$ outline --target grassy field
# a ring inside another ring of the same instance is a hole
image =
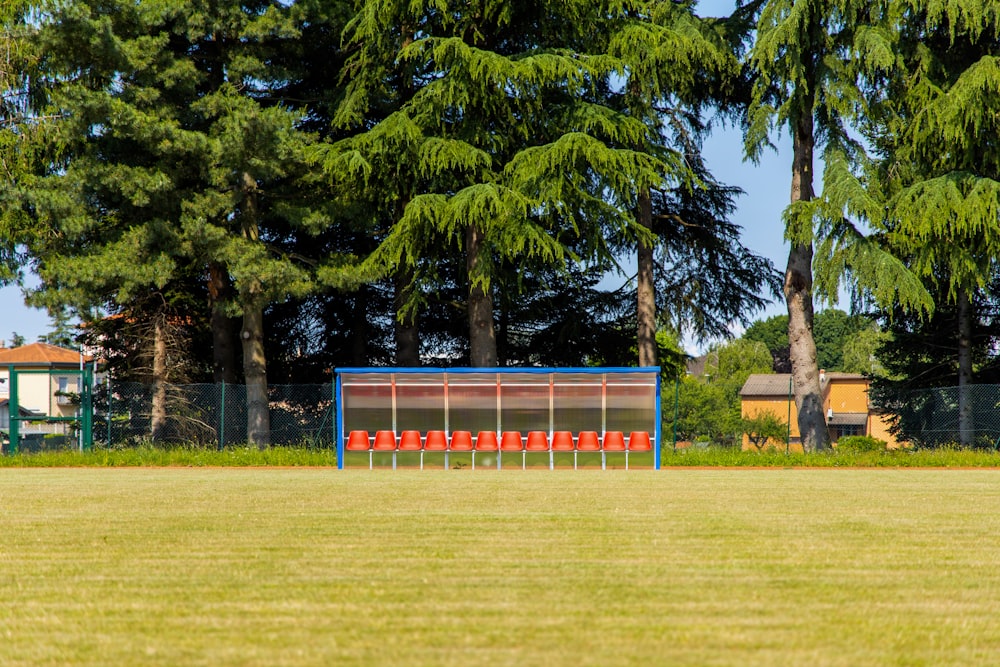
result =
[[[339,471],[327,469],[0,469],[0,665],[486,665],[977,665],[997,663],[1000,653],[1000,470],[829,470],[509,471]]]

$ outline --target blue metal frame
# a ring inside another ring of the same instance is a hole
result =
[[[335,369],[336,375],[347,374],[415,373],[445,373],[466,374],[481,373],[494,374],[526,373],[535,374],[564,373],[585,373],[594,374],[636,372],[655,373],[659,375],[660,371],[659,367],[650,367],[532,367],[483,367],[479,368],[473,367],[362,367],[352,368],[348,367]]]
[[[348,367],[335,369],[336,395],[336,440],[338,469],[344,469],[345,447],[343,429],[343,398],[342,375],[347,374],[532,374],[571,373],[582,374],[653,373],[655,378],[655,430],[654,469],[661,470],[662,426],[661,384],[660,367],[638,367],[492,367]]]
[[[341,374],[338,371],[335,376],[335,404],[336,436],[337,458],[337,467],[342,470],[344,467],[344,460],[345,452],[343,436],[343,418],[342,407],[343,403]]]

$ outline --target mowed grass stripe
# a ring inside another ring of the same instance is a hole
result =
[[[966,665],[994,663],[1000,655],[1000,518],[1000,471],[842,470],[506,471],[353,471],[274,469],[0,469],[0,664],[7,665],[567,665]]]

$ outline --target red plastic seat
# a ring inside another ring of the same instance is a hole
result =
[[[520,432],[516,431],[505,431],[502,435],[500,446],[501,451],[521,451],[523,448],[523,440]]]
[[[605,434],[603,441],[603,447],[604,451],[617,452],[622,452],[626,451],[626,445],[623,433],[619,431],[610,431]]]
[[[396,442],[395,433],[390,430],[382,430],[377,432],[374,440],[373,449],[376,451],[396,451]]]
[[[398,447],[399,451],[419,451],[421,448],[421,439],[420,432],[415,430],[406,430],[401,433]]]
[[[545,431],[530,431],[527,437],[526,450],[534,452],[545,451],[549,451],[548,436]]]
[[[427,432],[424,448],[427,451],[447,451],[447,438],[444,431],[436,430]]]
[[[575,451],[574,442],[572,434],[570,431],[557,431],[553,433],[552,446],[552,451]]]
[[[524,444],[522,436],[519,431],[505,431],[502,435],[500,446],[501,457],[503,452],[522,452],[522,469],[526,468],[526,463],[524,451]],[[502,467],[499,457],[498,458],[498,466]]]
[[[456,431],[452,433],[450,449],[453,451],[473,451],[473,442],[471,432],[467,431]]]
[[[594,431],[581,431],[578,435],[577,449],[580,451],[591,451],[595,452],[601,450],[598,434]]]
[[[497,438],[497,434],[493,431],[480,431],[477,436],[475,444],[475,449],[472,456],[472,468],[475,469],[475,456],[476,452],[498,452],[499,448],[499,443]],[[499,470],[500,464],[499,455],[497,461],[497,467]]]
[[[376,433],[372,449],[376,451],[384,452],[388,451],[392,451],[392,468],[396,470],[396,453],[397,445],[395,432],[390,430],[381,430]]]
[[[628,449],[635,452],[642,451],[652,451],[652,445],[649,433],[645,431],[632,431],[629,437],[628,444]]]
[[[477,436],[475,446],[475,451],[497,451],[499,447],[496,433],[492,431],[480,431]]]
[[[371,443],[367,430],[355,430],[350,432],[346,446],[346,450],[351,451],[365,451],[369,452],[369,468],[373,468],[373,457]]]
[[[370,447],[369,435],[367,431],[361,430],[350,431],[346,449],[350,451],[367,451]]]

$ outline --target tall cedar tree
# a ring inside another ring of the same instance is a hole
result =
[[[522,5],[484,1],[439,11],[437,4],[366,2],[348,34],[357,48],[347,97],[337,123],[357,133],[323,152],[324,165],[336,182],[358,184],[382,194],[390,223],[377,248],[352,272],[338,269],[325,274],[331,282],[343,281],[349,272],[359,283],[398,273],[407,278],[432,269],[458,249],[465,256],[471,365],[492,366],[498,363],[494,305],[495,281],[503,264],[561,267],[569,260],[606,260],[614,256],[614,239],[625,239],[651,250],[657,242],[649,224],[637,224],[637,215],[649,222],[651,191],[674,183],[697,188],[697,180],[682,151],[665,145],[666,102],[677,103],[671,85],[675,79],[693,89],[706,71],[723,69],[727,56],[702,35],[689,11],[669,3],[618,3],[602,8],[586,2]],[[388,95],[385,91],[402,80],[406,94]]]
[[[956,387],[958,341],[960,307],[947,298],[948,280],[946,276],[938,276],[929,284],[939,303],[930,317],[922,317],[898,307],[881,311],[880,318],[893,339],[878,350],[878,358],[886,372],[873,378],[871,396],[873,403],[886,410],[893,417],[893,433],[899,439],[925,446],[955,443],[964,431],[968,444],[974,443],[975,421],[962,423],[960,417],[969,400],[954,401],[963,392]],[[1000,341],[1000,276],[995,275],[985,289],[974,291],[970,305],[971,315],[968,327],[968,342],[972,381],[981,384],[997,384],[1000,380],[1000,362],[995,353]],[[989,445],[993,444],[996,435],[989,435]],[[992,398],[986,409],[993,409]],[[944,392],[932,391],[944,387]]]
[[[942,3],[920,0],[892,1],[885,22],[897,29],[892,32],[896,66],[874,87],[877,95],[870,126],[877,157],[875,176],[869,197],[884,206],[880,227],[891,247],[942,297],[955,319],[955,383],[958,387],[958,438],[963,445],[972,442],[975,409],[968,386],[972,382],[977,348],[974,333],[981,328],[982,304],[994,301],[1000,240],[1000,149],[990,138],[1000,133],[1000,120],[995,111],[1000,103],[1000,13],[994,3],[972,0]]]
[[[34,151],[24,150],[22,138],[36,133],[35,124],[32,119],[37,97],[30,84],[36,79],[36,60],[29,37],[34,28],[28,17],[29,3],[25,0],[6,0],[0,7],[0,285],[19,279],[21,266],[25,260],[21,253],[21,245],[31,233],[32,227],[21,211],[16,191],[30,168]]]
[[[815,200],[813,160],[818,147],[854,155],[860,148],[849,137],[845,124],[855,117],[862,97],[857,83],[859,62],[865,63],[881,43],[873,45],[868,27],[873,3],[860,0],[758,0],[746,4],[745,12],[760,11],[749,61],[755,78],[746,139],[748,154],[755,159],[769,143],[769,134],[776,128],[788,130],[793,146],[790,206],[785,211],[785,235],[790,247],[783,288],[789,319],[789,342],[793,386],[803,447],[809,452],[830,448],[823,408],[814,334],[814,303],[813,259],[816,224],[822,219],[822,203]],[[860,242],[851,247],[858,251],[871,246]]]
[[[157,290],[168,294],[172,284],[196,272],[231,282],[233,302],[212,305],[242,315],[243,372],[248,392],[248,439],[261,447],[269,441],[266,364],[262,312],[267,303],[309,290],[308,273],[274,242],[304,216],[282,202],[281,194],[303,171],[299,160],[308,138],[295,129],[297,116],[272,95],[286,73],[268,65],[273,49],[299,35],[288,7],[282,2],[163,3],[81,0],[61,4],[40,25],[38,47],[44,55],[43,65],[54,84],[46,115],[62,153],[45,174],[26,189],[29,206],[46,234],[30,247],[43,283],[38,302],[72,304],[85,316],[89,305],[111,300],[124,305]]]

